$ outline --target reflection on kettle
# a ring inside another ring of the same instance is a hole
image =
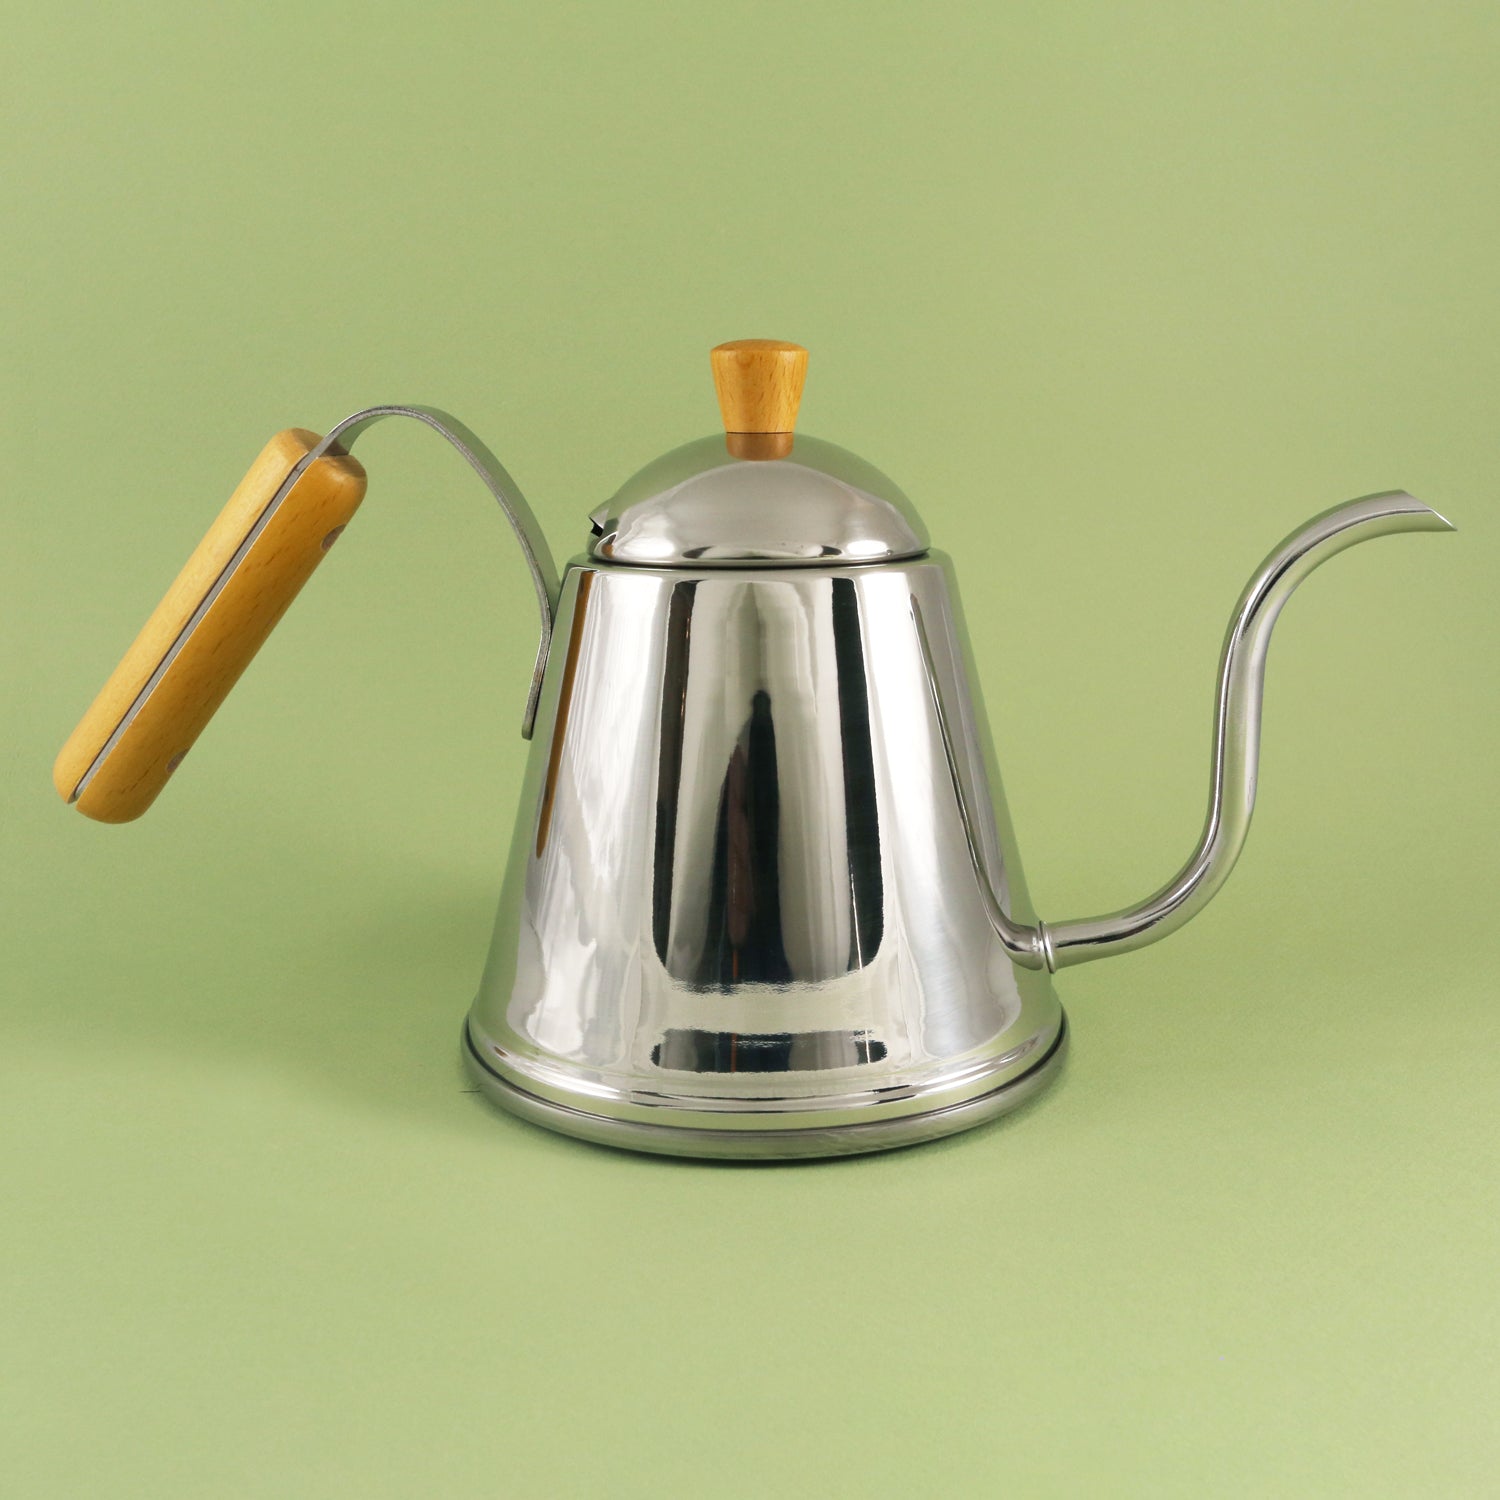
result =
[[[543,630],[521,732],[533,741],[488,964],[463,1036],[467,1063],[486,1094],[522,1117],[588,1140],[673,1155],[763,1157],[834,1155],[905,1145],[958,1131],[1009,1110],[1044,1087],[1062,1062],[1067,1028],[1051,977],[1059,968],[1143,946],[1182,925],[1219,889],[1242,847],[1254,803],[1263,676],[1271,629],[1290,592],[1321,562],[1360,540],[1400,531],[1452,529],[1436,512],[1400,491],[1370,496],[1328,510],[1288,537],[1253,576],[1233,614],[1220,662],[1209,811],[1201,838],[1181,871],[1144,901],[1103,917],[1041,921],[1026,888],[979,697],[951,561],[931,548],[916,509],[888,478],[843,449],[794,432],[807,353],[796,345],[748,339],[712,351],[725,433],[683,446],[646,467],[592,515],[588,549],[558,579],[538,526],[506,472],[472,432],[433,408],[382,407],[355,414],[328,433],[284,432],[267,447],[59,756],[54,779],[63,797],[101,821],[127,821],[147,808],[364,495],[365,474],[347,448],[375,420],[413,417],[451,441],[500,502],[529,565]]]
[[[703,947],[696,965],[696,981],[701,987],[728,990],[741,983],[787,984],[793,977],[782,942],[779,885],[780,808],[775,733],[768,694],[761,688],[753,694],[750,715],[735,744],[724,775],[714,831]]]

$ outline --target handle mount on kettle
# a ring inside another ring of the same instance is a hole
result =
[[[389,417],[410,417],[433,429],[459,452],[497,500],[520,544],[537,596],[541,636],[522,723],[523,738],[532,733],[551,636],[559,581],[543,533],[519,489],[490,449],[467,426],[435,407],[390,404],[370,407],[344,418],[323,437],[299,428],[279,433],[264,449],[59,754],[53,780],[61,796],[92,818],[115,823],[138,817],[149,806],[364,497],[365,472],[348,450],[365,429]]]
[[[1225,635],[1219,667],[1209,808],[1199,843],[1179,873],[1144,901],[1105,916],[1030,926],[1013,921],[992,888],[955,760],[949,729],[938,702],[938,720],[972,864],[995,932],[1018,964],[1052,970],[1141,948],[1177,930],[1205,906],[1231,873],[1245,842],[1256,798],[1265,663],[1274,624],[1291,594],[1321,563],[1359,542],[1398,532],[1456,530],[1444,516],[1403,491],[1390,491],[1359,498],[1325,511],[1286,537],[1264,560],[1242,592]],[[926,629],[914,599],[913,613],[935,702],[937,693]]]

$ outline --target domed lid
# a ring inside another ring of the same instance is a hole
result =
[[[642,469],[590,517],[595,532],[589,555],[608,562],[651,567],[776,567],[880,562],[919,555],[928,548],[927,532],[910,501],[888,477],[844,448],[794,433],[808,353],[798,345],[773,340],[742,340],[716,347],[710,355],[726,433],[680,446]]]

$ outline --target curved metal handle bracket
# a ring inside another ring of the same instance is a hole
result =
[[[517,485],[492,452],[468,427],[441,409],[426,406],[389,404],[367,408],[345,417],[291,470],[242,546],[245,552],[306,469],[330,451],[347,451],[368,428],[389,417],[408,417],[427,425],[450,443],[481,479],[504,512],[523,553],[536,592],[540,621],[540,639],[522,722],[522,738],[529,739],[532,734],[550,645],[559,585],[555,566],[541,528]],[[234,571],[232,562],[224,576]]]

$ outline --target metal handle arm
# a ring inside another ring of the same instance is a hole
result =
[[[346,451],[370,427],[389,417],[409,417],[427,425],[451,444],[485,484],[505,514],[523,553],[537,596],[540,628],[539,644],[522,722],[522,738],[530,739],[533,730],[546,662],[549,654],[554,612],[559,590],[558,578],[544,534],[518,486],[490,449],[467,426],[439,408],[413,405],[379,405],[354,413],[337,423],[314,449],[291,470],[267,509],[266,520],[296,483],[304,469],[328,452]]]

